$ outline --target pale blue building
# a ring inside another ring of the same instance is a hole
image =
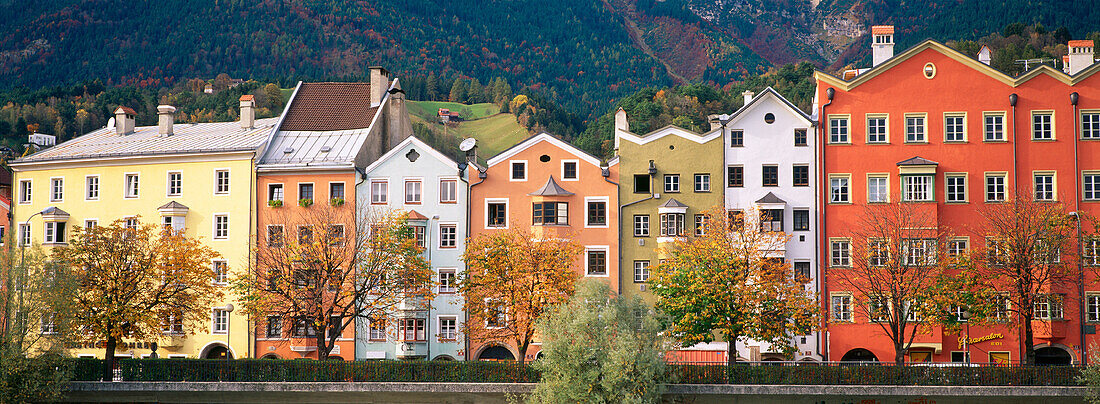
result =
[[[356,359],[438,359],[465,360],[465,338],[461,330],[465,318],[456,282],[464,267],[461,257],[464,251],[467,232],[468,183],[459,164],[415,137],[409,137],[364,169],[364,179],[356,187],[356,201],[365,208],[364,213],[393,211],[408,212],[409,222],[425,250],[424,254],[431,263],[437,285],[436,296],[429,307],[404,307],[389,324],[373,324],[368,321],[357,321],[356,344]]]

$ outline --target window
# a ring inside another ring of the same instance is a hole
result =
[[[268,188],[268,201],[284,201],[284,191],[283,184],[269,184]]]
[[[446,341],[450,341],[457,340],[457,320],[453,317],[439,317],[439,339]]]
[[[984,116],[984,140],[988,142],[997,142],[1005,140],[1004,133],[1004,113],[986,113]]]
[[[633,262],[634,272],[634,283],[642,283],[646,282],[649,278],[650,272],[650,261],[646,260],[636,260]]]
[[[1033,124],[1032,140],[1054,140],[1054,134],[1052,122],[1053,113],[1049,112],[1033,112],[1032,118]]]
[[[1036,173],[1033,175],[1034,181],[1034,197],[1036,201],[1051,201],[1055,200],[1055,192],[1054,173]]]
[[[221,195],[228,194],[230,189],[230,174],[229,170],[215,170],[215,189],[214,193]]]
[[[125,186],[124,197],[129,198],[135,198],[139,196],[139,188],[140,182],[138,174],[125,174]]]
[[[1083,199],[1088,200],[1100,200],[1100,173],[1083,173]]]
[[[664,177],[664,192],[669,193],[673,193],[680,192],[680,183],[678,174],[665,174]]]
[[[399,333],[401,341],[426,341],[425,328],[425,320],[418,318],[406,318],[399,320]]]
[[[214,215],[214,239],[227,239],[229,232],[229,219],[228,215],[224,214]]]
[[[728,218],[728,224],[731,232],[739,231],[743,228],[744,224],[744,211],[739,209],[732,209],[727,212]]]
[[[578,179],[578,162],[574,161],[562,161],[562,176],[563,180],[574,180]]]
[[[965,115],[945,115],[944,142],[966,142],[965,119]]]
[[[284,229],[284,225],[267,225],[267,245],[270,247],[279,247],[283,246],[285,242]]]
[[[867,118],[867,143],[888,143],[887,130],[887,117],[883,116],[871,116]]]
[[[706,215],[700,214],[696,214],[694,217],[694,236],[701,236],[705,235]]]
[[[65,243],[66,236],[65,232],[66,228],[66,222],[45,222],[44,225],[45,232],[44,237],[44,243],[51,244],[61,244]]]
[[[19,226],[20,246],[31,246],[31,228],[29,223],[20,223]]]
[[[387,339],[385,328],[385,324],[384,320],[380,319],[371,319],[369,322],[369,339],[373,341],[383,341]]]
[[[880,176],[868,176],[868,203],[884,203],[888,202],[888,177]]]
[[[214,275],[213,281],[214,283],[223,285],[228,283],[228,273],[227,262],[222,260],[216,260],[212,262],[212,268]]]
[[[487,205],[487,227],[507,227],[507,202],[489,202]]]
[[[607,276],[607,250],[588,250],[586,253],[587,257],[586,274],[588,276]]]
[[[761,209],[760,230],[763,232],[783,232],[783,209]]]
[[[422,199],[422,185],[421,181],[417,180],[406,180],[405,183],[405,204],[420,204]]]
[[[20,203],[25,204],[31,202],[32,194],[32,185],[31,180],[20,180],[20,195],[19,199]]]
[[[849,138],[849,119],[845,117],[843,118],[830,118],[829,123],[829,136],[830,134],[829,142],[835,144],[850,143]]]
[[[91,229],[98,226],[98,221],[95,219],[86,219],[84,223],[85,230],[86,229]]]
[[[229,312],[223,309],[213,309],[213,334],[223,334],[227,333],[228,327],[229,316]]]
[[[1035,318],[1045,320],[1059,320],[1063,319],[1063,296],[1059,294],[1044,294],[1036,297],[1033,305]]]
[[[662,213],[659,218],[660,220],[660,236],[684,236],[685,214],[681,213]]]
[[[925,123],[925,116],[906,116],[906,143],[917,143],[926,142]]]
[[[742,130],[731,130],[730,135],[730,143],[731,147],[742,147],[744,138]]]
[[[342,182],[334,182],[329,184],[329,196],[330,200],[335,199],[345,199],[345,184]]]
[[[51,202],[58,202],[64,199],[64,178],[52,178],[51,183],[50,198]]]
[[[890,256],[889,248],[884,240],[880,239],[868,240],[867,248],[868,252],[868,264],[873,267],[880,267],[885,266]]]
[[[905,175],[901,177],[903,190],[903,201],[911,202],[930,201],[934,201],[933,189],[933,175]]]
[[[986,202],[1003,202],[1006,198],[1006,174],[987,174],[985,179],[986,185],[986,197],[985,195]]]
[[[831,317],[834,322],[852,322],[852,296],[845,294],[835,294],[831,296]]]
[[[533,224],[538,225],[568,225],[568,203],[564,202],[543,202],[541,203],[534,203],[532,208],[533,216]]]
[[[162,333],[166,335],[184,335],[183,326],[183,317],[181,312],[173,312],[162,319]]]
[[[86,200],[99,200],[99,176],[86,176],[86,192],[85,196]]]
[[[964,256],[969,253],[969,240],[965,238],[955,238],[948,241],[948,246],[947,255],[954,257],[960,257]]]
[[[1081,128],[1082,139],[1100,139],[1100,112],[1083,112],[1081,115],[1081,120],[1082,130]]]
[[[810,262],[806,261],[797,261],[793,263],[793,267],[794,275],[800,279],[805,280],[811,279],[811,267]]]
[[[965,174],[949,174],[945,176],[945,201],[950,203],[953,202],[958,203],[967,201],[967,191],[966,178]]]
[[[635,237],[648,237],[650,234],[650,215],[634,215],[633,220],[633,231]]]
[[[388,204],[388,181],[384,180],[372,180],[370,185],[371,193],[371,204]]]
[[[650,176],[645,174],[635,174],[634,177],[634,193],[651,193],[650,180]]]
[[[292,331],[292,336],[297,337],[315,337],[317,331],[315,326],[310,319],[304,317],[300,317],[295,319]]]
[[[1002,241],[996,238],[987,238],[986,241],[987,250],[986,252],[987,256],[986,258],[990,265],[998,266],[1002,266],[1005,264],[1005,260],[1008,253],[1006,244]]]
[[[180,196],[182,193],[182,172],[168,172],[167,191],[167,196]]]
[[[586,226],[607,226],[607,201],[588,201],[587,205]]]
[[[850,203],[849,188],[849,177],[832,177],[830,180],[830,203]]]
[[[440,248],[455,248],[457,239],[457,229],[456,225],[452,224],[442,224],[439,226],[440,234]]]
[[[516,181],[522,181],[526,180],[526,161],[512,161],[511,164],[511,180]]]
[[[1100,294],[1092,293],[1086,293],[1086,310],[1087,316],[1086,321],[1091,322],[1100,322]]]
[[[728,166],[727,169],[728,176],[727,180],[727,187],[744,187],[743,170],[743,166]]]
[[[136,230],[138,227],[139,223],[137,218],[135,217],[126,217],[125,220],[124,224],[124,228],[130,230]]]
[[[809,186],[809,167],[806,165],[793,165],[793,175],[792,182],[793,186],[798,187],[805,187]]]
[[[884,296],[870,296],[868,299],[868,311],[869,321],[874,322],[883,322],[887,321],[890,315],[890,309],[889,300]]]
[[[847,240],[831,240],[830,257],[830,265],[834,267],[847,267],[851,265],[850,256],[850,242]]]
[[[506,308],[500,303],[490,300],[486,300],[486,311],[485,315],[486,321],[486,328],[502,328],[506,326],[508,317]]]
[[[1100,238],[1091,238],[1084,243],[1083,260],[1084,265],[1093,266],[1100,266]]]
[[[267,316],[266,337],[269,338],[282,338],[282,320],[280,316]]]
[[[807,129],[794,129],[794,146],[807,146],[808,142]]]
[[[903,262],[908,266],[926,266],[935,264],[937,260],[937,251],[936,240],[932,239],[902,239],[902,246]]]
[[[778,173],[778,166],[772,165],[762,165],[762,186],[779,186]]]
[[[310,183],[298,183],[298,199],[300,200],[305,199],[314,200],[314,184]]]
[[[40,333],[46,335],[51,335],[56,333],[55,318],[54,313],[46,313],[41,315],[40,322]]]
[[[710,178],[710,174],[694,174],[694,188],[695,192],[710,192],[711,186]]]
[[[793,219],[793,231],[810,231],[810,223],[809,210],[803,209],[796,209],[792,211]]]
[[[440,180],[440,189],[439,193],[440,197],[440,203],[457,203],[457,180]]]
[[[455,293],[457,289],[455,269],[439,269],[439,294],[446,294]]]

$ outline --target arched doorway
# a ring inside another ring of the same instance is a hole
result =
[[[1036,365],[1070,365],[1072,362],[1072,357],[1070,353],[1063,349],[1058,347],[1049,346],[1047,347],[1039,348],[1035,350],[1035,361]]]
[[[511,351],[504,347],[500,346],[491,346],[482,351],[477,360],[514,361],[515,358]]]
[[[866,349],[862,348],[857,348],[849,351],[841,358],[841,361],[846,362],[878,362],[878,358],[870,351]]]
[[[204,359],[228,359],[233,359],[232,353],[227,349],[225,345],[218,344],[208,347],[205,353],[202,357]]]

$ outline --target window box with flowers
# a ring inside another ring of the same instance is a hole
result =
[[[313,203],[313,199],[309,198],[303,198],[298,201],[299,206],[304,207],[308,207],[312,205]]]
[[[331,206],[335,207],[339,207],[343,205],[346,201],[342,198],[336,197],[338,198],[332,198],[330,201]]]
[[[269,200],[268,202],[268,206],[271,207],[275,208],[282,207],[283,205],[283,201],[281,200]]]

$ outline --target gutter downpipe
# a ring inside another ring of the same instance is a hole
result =
[[[819,268],[828,268],[828,261],[825,256],[824,250],[819,246],[825,245],[825,216],[826,196],[824,192],[826,180],[825,165],[825,146],[827,140],[825,134],[826,127],[824,123],[826,119],[825,109],[832,104],[835,96],[835,89],[830,87],[825,90],[827,102],[820,107],[819,122],[819,135],[815,142],[817,143],[819,160],[817,166],[819,181],[818,181],[820,196],[817,201],[818,207],[817,212],[819,224],[815,230],[818,242],[816,247],[819,261]],[[826,281],[826,270],[820,270],[818,279],[820,295],[824,297],[821,307],[823,313],[828,313],[829,304],[828,289]],[[818,345],[823,361],[829,361],[829,346],[827,342],[829,335],[828,327],[823,325],[821,335],[818,339]],[[821,321],[827,324],[827,316]]]
[[[359,174],[353,190],[355,196],[357,197],[359,187],[367,178],[367,174],[364,167],[353,166],[354,171]],[[359,223],[358,208],[359,201],[356,197],[356,207],[354,206],[353,219],[357,225]],[[353,347],[353,362],[357,357],[357,351],[359,346],[357,337],[352,339],[354,340]],[[356,322],[353,326],[353,331],[358,334],[358,322],[359,318],[357,314],[354,318]],[[359,237],[358,232],[359,231],[358,226],[355,226],[357,234],[356,237]]]
[[[484,182],[487,177],[487,173],[481,170],[479,166],[474,163],[467,162],[467,167],[473,166],[477,170],[479,181],[472,184],[461,174],[460,177],[467,185],[467,201],[466,205],[467,211],[466,218],[467,240],[469,239],[471,226],[470,216],[472,212],[472,200],[471,195],[472,188]],[[474,360],[471,358],[469,334],[464,337],[464,356],[466,361]],[[469,321],[469,312],[464,308],[463,312],[465,319],[464,321]]]
[[[620,224],[619,229],[616,233],[618,234],[617,241],[618,241],[617,252],[618,270],[619,274],[617,295],[621,296],[625,281],[624,280],[622,266],[622,246],[623,238],[621,228],[622,230],[622,207],[618,205],[618,219]],[[618,199],[619,184],[610,180],[610,165],[605,167],[601,166],[601,175],[606,182],[615,185],[616,189],[616,202]]]
[[[1073,126],[1074,177],[1075,177],[1074,211],[1077,224],[1078,263],[1078,285],[1079,314],[1080,362],[1083,366],[1088,366],[1087,348],[1085,326],[1086,322],[1083,263],[1081,259],[1083,249],[1081,233],[1081,215],[1080,211],[1081,191],[1081,176],[1079,164],[1079,147],[1080,129],[1077,122],[1077,115],[1079,95],[1076,91],[1069,95],[1073,114],[1071,118]]]

